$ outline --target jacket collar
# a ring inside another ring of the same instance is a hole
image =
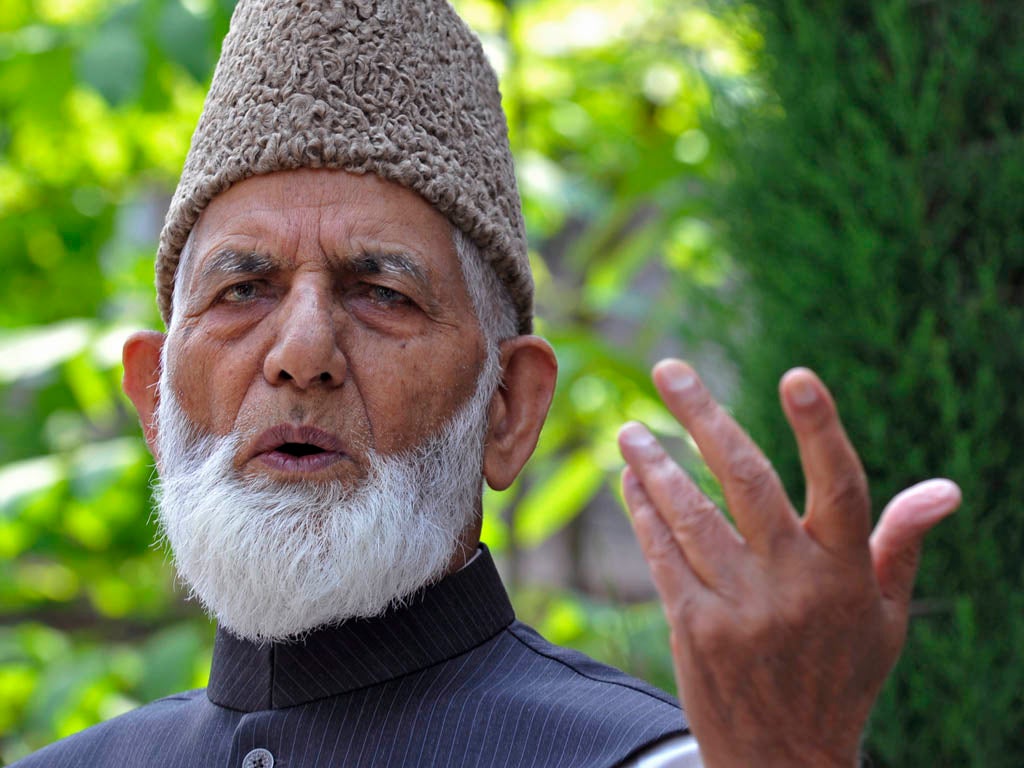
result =
[[[263,645],[239,639],[221,627],[217,632],[207,696],[214,704],[247,712],[293,706],[378,684],[425,668],[460,655],[497,634],[514,620],[514,613],[489,551],[482,544],[480,554],[463,569],[420,591],[404,605],[377,618],[351,620],[311,632],[301,640]]]

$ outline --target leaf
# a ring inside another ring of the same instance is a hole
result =
[[[530,489],[517,509],[514,529],[516,542],[523,547],[535,546],[559,530],[580,512],[600,488],[604,478],[604,472],[594,461],[589,452],[581,450],[572,454],[554,469],[550,476]]]
[[[206,643],[195,623],[190,622],[175,625],[156,634],[148,640],[141,650],[144,661],[142,675],[136,690],[138,697],[144,701],[150,701],[189,687],[191,683],[191,660],[207,650]]]
[[[83,320],[70,320],[50,325],[25,328],[0,334],[0,383],[9,382],[38,375],[82,352],[88,345],[92,324]]]

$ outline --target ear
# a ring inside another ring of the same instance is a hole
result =
[[[155,331],[140,331],[132,334],[124,344],[122,357],[124,369],[122,388],[134,405],[138,413],[146,441],[153,456],[158,459],[156,452],[157,425],[155,419],[155,415],[159,398],[159,383],[161,371],[161,353],[165,338],[165,334]]]
[[[557,374],[557,361],[549,343],[538,336],[524,335],[505,340],[500,346],[502,381],[490,404],[487,438],[484,450],[484,477],[494,490],[504,490],[513,482],[533,452],[552,400]]]

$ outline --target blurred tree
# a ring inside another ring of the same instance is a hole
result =
[[[0,763],[176,687],[195,685],[200,677],[195,659],[211,633],[176,597],[164,553],[153,548],[148,497],[149,461],[130,409],[119,393],[119,347],[126,328],[157,323],[152,296],[153,237],[201,106],[205,79],[231,9],[212,4],[10,1],[0,6],[0,267],[5,275],[0,290],[0,593]]]
[[[738,411],[795,495],[802,496],[799,458],[772,393],[781,372],[796,363],[812,366],[830,383],[872,483],[877,510],[899,489],[938,473],[953,477],[964,489],[964,509],[929,536],[907,650],[876,709],[868,741],[876,765],[973,765],[991,767],[1024,765],[1024,582],[1024,535],[1019,501],[1024,495],[1024,266],[1024,7],[1015,0],[936,2],[839,0],[828,4],[755,0],[765,41],[760,64],[772,97],[739,114],[742,121],[728,135],[733,171],[719,210],[733,257],[743,272],[746,323],[717,336],[732,346],[742,382]]]
[[[232,0],[3,0],[0,9],[0,350],[0,764],[96,722],[173,691],[205,684],[212,632],[207,621],[177,593],[165,550],[155,547],[148,488],[152,469],[130,406],[118,390],[120,343],[130,328],[158,327],[151,266],[156,239],[233,5]],[[656,401],[645,370],[680,302],[666,276],[683,275],[688,286],[715,284],[725,272],[708,223],[708,187],[721,165],[717,139],[700,124],[714,91],[743,93],[756,37],[741,11],[715,17],[702,0],[621,0],[508,2],[465,0],[455,4],[481,35],[502,78],[538,280],[540,328],[558,347],[562,371],[555,407],[537,457],[510,495],[489,495],[486,540],[511,552],[535,545],[570,523],[597,494],[612,492],[619,464],[611,435],[625,418],[639,418],[678,435]],[[672,687],[664,634],[657,608],[643,605],[621,613],[573,595],[523,591],[520,610],[556,640],[571,643]]]

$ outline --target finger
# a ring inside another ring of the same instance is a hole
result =
[[[918,484],[901,492],[888,503],[870,539],[870,548],[877,580],[882,596],[904,608],[910,603],[924,535],[936,524],[955,510],[961,503],[961,491],[954,482],[944,479],[932,479]]]
[[[795,368],[785,374],[780,383],[780,392],[784,410],[795,435],[806,480],[807,504],[803,522],[805,530],[825,548],[835,551],[862,550],[869,536],[871,521],[870,500],[867,481],[861,463],[842,426],[833,400],[822,382],[807,368]]]
[[[742,550],[742,542],[714,504],[702,493],[693,481],[666,453],[654,437],[642,424],[631,422],[621,429],[619,435],[620,449],[644,495],[660,516],[700,580],[711,588],[728,581],[728,576]]]
[[[634,471],[627,467],[622,471],[622,483],[624,498],[631,515],[637,538],[649,567],[659,596],[669,615],[680,615],[685,609],[685,605],[695,597],[703,588],[700,580],[691,568],[684,553],[679,547],[672,533],[640,483]]]
[[[791,536],[797,530],[798,520],[770,463],[745,432],[716,402],[690,366],[678,360],[665,360],[656,365],[653,373],[655,383],[666,405],[691,435],[712,472],[722,485],[727,504],[741,534],[751,548],[760,552],[772,552],[780,538]]]

